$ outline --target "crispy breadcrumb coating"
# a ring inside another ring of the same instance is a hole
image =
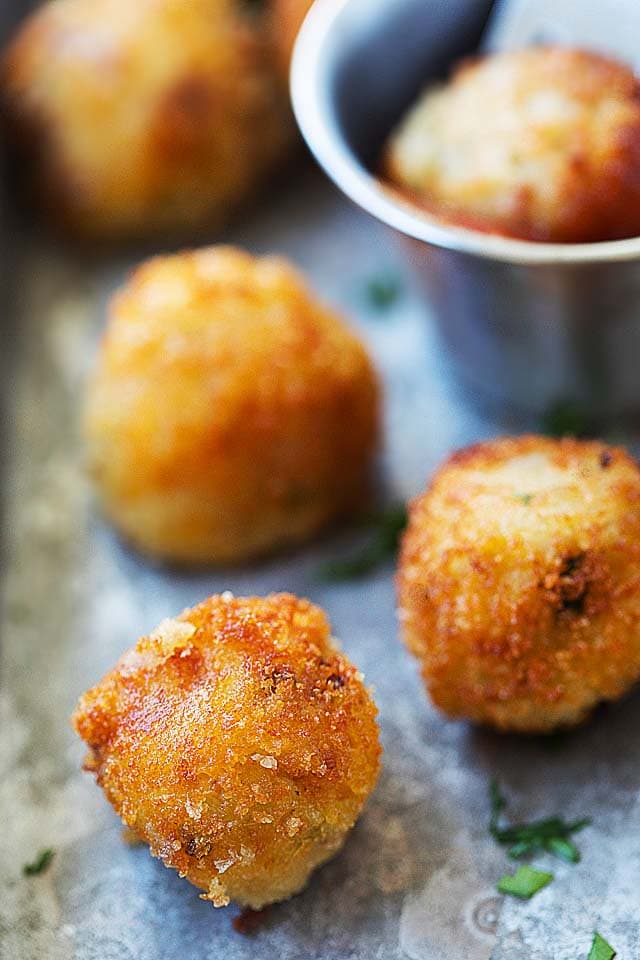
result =
[[[129,540],[148,553],[177,562],[236,562],[306,538],[338,515],[364,507],[369,471],[378,436],[378,384],[365,348],[337,315],[314,301],[299,274],[279,258],[255,258],[236,249],[214,247],[151,260],[140,267],[112,301],[108,327],[88,396],[86,423],[89,462],[108,516]]]
[[[385,174],[414,201],[436,215],[465,226],[531,240],[559,242],[591,242],[640,235],[640,83],[628,67],[596,53],[561,47],[539,47],[500,53],[462,63],[447,83],[427,90],[393,133],[384,161]]]
[[[62,0],[43,4],[25,22],[4,55],[0,76],[3,110],[32,169],[34,182],[54,220],[78,235],[109,241],[170,232],[191,237],[202,227],[218,228],[269,172],[277,167],[293,133],[286,97],[272,64],[268,38],[241,0]]]
[[[380,752],[375,706],[357,670],[336,650],[325,614],[315,605],[287,594],[258,598],[235,598],[228,593],[210,598],[174,619],[167,619],[121,658],[113,671],[81,698],[71,721],[91,749],[85,767],[93,772],[122,821],[150,846],[151,853],[205,892],[203,898],[220,907],[232,900],[255,909],[293,895],[305,885],[311,872],[339,850],[377,780]]]
[[[427,491],[413,502],[398,566],[399,619],[406,643],[420,661],[425,683],[434,703],[448,714],[507,730],[541,732],[578,723],[602,700],[615,700],[640,678],[640,470],[623,448],[598,443],[527,436],[482,443],[455,454],[439,469]]]

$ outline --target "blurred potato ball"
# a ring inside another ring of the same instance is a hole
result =
[[[109,240],[172,232],[189,236],[202,227],[218,227],[279,163],[293,131],[285,96],[273,65],[269,45],[247,3],[236,0],[59,0],[45,4],[27,19],[4,55],[0,83],[5,111],[16,138],[33,167],[33,180],[55,220],[74,233]]]
[[[640,471],[635,461],[621,448],[600,443],[530,437],[504,438],[471,447],[452,456],[437,472],[428,490],[413,502],[399,560],[398,583],[400,625],[407,644],[420,661],[425,684],[434,703],[447,714],[510,731],[543,732],[579,723],[600,701],[620,698],[640,677]]]
[[[94,772],[110,803],[133,833],[149,845],[151,853],[205,892],[202,897],[221,907],[233,901],[256,909],[299,892],[313,870],[339,850],[377,780],[380,754],[376,709],[358,671],[335,648],[326,617],[317,606],[287,594],[258,598],[235,598],[229,593],[212,597],[174,619],[167,619],[123,656],[113,670],[80,700],[71,722],[91,749],[84,768]]]
[[[279,68],[283,78],[288,79],[292,53],[298,33],[307,14],[313,4],[314,0],[271,0],[271,19],[274,44]]]
[[[461,64],[447,83],[427,90],[393,133],[383,165],[389,178],[419,204],[438,216],[468,227],[535,241],[586,242],[624,238],[640,234],[640,83],[628,67],[593,52],[559,47],[539,47],[490,55]]]
[[[310,537],[331,519],[366,506],[370,468],[378,437],[378,384],[371,362],[362,344],[336,314],[319,304],[307,290],[300,275],[283,259],[254,257],[233,248],[213,247],[148,261],[138,269],[111,302],[107,329],[89,389],[85,422],[89,464],[109,518],[141,550],[173,562],[237,562]]]

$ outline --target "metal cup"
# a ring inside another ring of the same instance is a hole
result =
[[[443,75],[454,61],[475,51],[493,4],[484,0],[316,0],[301,30],[294,53],[291,86],[294,109],[302,133],[321,166],[350,199],[403,236],[455,371],[478,397],[490,398],[503,409],[545,413],[559,403],[573,404],[592,424],[632,418],[640,412],[640,238],[590,244],[555,244],[528,242],[451,226],[415,208],[385,187],[374,173],[383,144],[393,126],[431,78]]]

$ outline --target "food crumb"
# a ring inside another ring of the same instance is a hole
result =
[[[246,908],[238,915],[232,919],[232,925],[234,930],[239,933],[245,935],[249,935],[255,932],[261,926],[269,912],[267,908],[259,910],[254,910],[250,908]]]
[[[202,816],[203,807],[203,803],[194,803],[188,798],[185,804],[185,808],[188,815],[191,819],[200,820]]]
[[[251,755],[251,759],[258,762],[263,768],[270,769],[277,769],[278,763],[276,758],[272,756],[268,755],[264,756],[258,753]]]
[[[124,827],[121,834],[122,841],[129,846],[133,847],[142,845],[144,843],[135,831],[128,827]]]

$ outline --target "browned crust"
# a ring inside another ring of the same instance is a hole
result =
[[[151,846],[151,852],[211,895],[217,906],[231,899],[256,907],[298,891],[311,870],[338,849],[377,779],[380,751],[374,705],[356,668],[332,646],[327,619],[318,607],[285,593],[262,598],[235,598],[227,594],[210,598],[140,640],[102,681],[80,699],[72,724],[90,748],[90,768],[123,821]]]
[[[315,300],[296,271],[277,258],[255,258],[235,248],[211,247],[149,261],[139,268],[111,302],[109,322],[89,392],[85,422],[91,470],[110,517],[128,539],[151,554],[177,562],[235,563],[308,538],[333,518],[366,506],[372,460],[379,436],[380,391],[375,371],[363,344],[338,316]],[[177,307],[170,296],[176,288],[184,294]]]
[[[436,473],[428,489],[411,503],[409,524],[402,544],[397,579],[401,627],[406,642],[420,660],[425,683],[435,704],[447,713],[504,729],[538,732],[579,722],[601,700],[617,698],[640,677],[640,477],[637,464],[624,449],[598,443],[525,436],[480,443],[453,454]],[[520,498],[508,489],[477,478],[514,458],[539,452],[567,474],[568,494],[547,490]],[[567,496],[566,511],[557,498]]]

